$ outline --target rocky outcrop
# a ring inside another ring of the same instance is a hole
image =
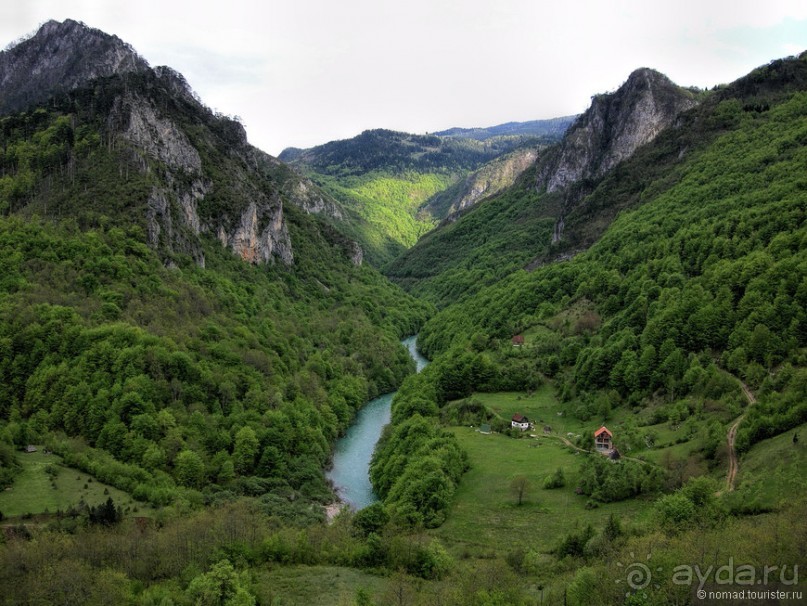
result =
[[[270,262],[276,256],[287,265],[291,265],[294,261],[291,243],[286,225],[284,221],[282,207],[268,208],[263,205],[259,208],[253,201],[242,215],[233,233],[229,235],[223,226],[219,226],[218,236],[223,245],[230,248],[245,261],[255,264]]]
[[[527,169],[534,164],[539,155],[539,148],[526,148],[514,151],[490,162],[468,176],[456,186],[451,188],[444,193],[438,194],[440,203],[448,207],[444,212],[446,221],[451,222],[456,221],[462,213],[469,209],[485,198],[496,194],[513,185],[518,177]]]
[[[63,22],[49,21],[40,27],[34,35],[0,54],[0,89],[3,93],[0,97],[0,113],[22,110],[32,105],[46,100],[55,93],[73,90],[97,78],[149,69],[148,63],[127,44],[118,38],[69,19]]]
[[[125,138],[145,153],[162,162],[172,170],[180,170],[192,174],[201,174],[202,164],[199,153],[190,142],[188,138],[172,120],[160,116],[155,108],[147,99],[135,94],[127,94],[117,99],[109,119],[110,124],[118,126]]]
[[[619,163],[633,154],[637,148],[653,140],[661,131],[670,126],[681,112],[693,107],[697,103],[692,93],[679,87],[659,72],[646,68],[642,68],[633,72],[628,79],[616,92],[595,96],[588,110],[577,119],[567,132],[562,142],[546,159],[541,165],[538,173],[538,185],[549,193],[562,190],[572,184],[582,180],[599,178]]]
[[[308,213],[343,219],[341,208],[309,180],[298,175],[281,162],[249,145],[244,127],[237,121],[210,111],[193,92],[182,75],[167,67],[152,68],[128,45],[116,37],[71,20],[45,23],[34,35],[0,54],[0,114],[13,112],[75,89],[88,88],[102,89],[106,114],[104,136],[110,147],[128,155],[153,184],[144,205],[148,244],[165,253],[167,264],[175,252],[189,254],[203,267],[205,263],[201,234],[211,233],[248,263],[295,262],[283,204],[292,203]],[[349,252],[355,262],[361,263],[361,248]]]
[[[315,187],[308,179],[301,178],[293,189],[293,197],[295,204],[301,208],[309,214],[322,215],[338,220],[343,220],[344,216],[341,210],[332,199],[325,197],[322,191]]]
[[[348,255],[352,263],[356,266],[361,266],[363,262],[364,254],[362,247],[355,241],[351,241],[349,246]]]

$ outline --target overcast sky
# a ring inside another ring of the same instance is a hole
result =
[[[731,81],[772,59],[807,51],[807,0],[555,0],[245,0],[209,1],[139,0],[0,0],[0,47],[30,32],[45,20],[72,18],[116,35],[132,45],[153,66],[166,64],[183,73],[206,104],[224,113],[241,117],[252,143],[275,155],[288,146],[306,147],[355,135],[368,128],[386,128],[421,133],[457,126],[470,127],[554,117],[584,112],[592,95],[616,89],[636,67],[654,67],[680,84],[707,87]]]

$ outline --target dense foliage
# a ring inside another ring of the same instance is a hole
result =
[[[653,142],[638,149],[635,154],[599,179],[586,179],[549,194],[538,188],[538,174],[528,171],[514,186],[473,209],[455,222],[436,229],[384,270],[386,274],[412,292],[445,306],[500,279],[521,267],[534,268],[550,262],[567,259],[592,245],[602,236],[619,213],[636,208],[654,199],[680,182],[694,162],[708,163],[709,159],[732,147],[733,140],[724,140],[719,148],[716,142],[729,132],[744,131],[754,123],[764,130],[769,110],[799,91],[807,90],[807,71],[803,58],[774,61],[733,84],[701,96],[701,105],[679,116],[676,126],[661,133]],[[783,116],[778,119],[782,150],[799,146],[797,116]],[[746,157],[746,166],[767,162],[780,152],[778,148],[768,146],[767,159],[760,155]],[[713,191],[709,195],[725,196],[729,190]],[[745,184],[725,182],[731,187],[739,187]],[[760,191],[762,184],[757,182],[750,185]],[[700,156],[711,149],[711,156]],[[551,149],[544,156],[551,157]]]
[[[339,228],[361,243],[367,261],[378,268],[415,244],[418,238],[435,225],[430,217],[419,214],[418,210],[426,200],[452,183],[455,177],[448,173],[419,172],[411,171],[399,174],[382,170],[376,170],[363,175],[337,177],[324,174],[309,173],[310,178],[342,204],[349,219],[340,222]]]
[[[513,187],[477,206],[454,223],[444,224],[419,240],[417,245],[404,253],[384,268],[385,274],[411,292],[429,300],[442,307],[470,295],[523,267],[540,252],[549,247],[555,221],[549,209],[560,204],[560,196],[539,196],[532,184],[535,178],[535,169],[527,169]]]
[[[321,471],[329,457],[331,442],[347,427],[356,409],[373,396],[393,390],[411,370],[411,362],[397,339],[415,332],[429,308],[400,292],[369,267],[356,267],[346,258],[344,236],[288,204],[284,210],[296,256],[294,269],[250,266],[231,256],[214,239],[202,239],[206,270],[171,248],[145,246],[146,201],[157,176],[105,129],[102,117],[125,86],[159,86],[159,81],[138,75],[100,82],[95,88],[56,98],[51,108],[3,117],[0,161],[0,327],[0,441],[18,447],[46,441],[70,463],[156,504],[166,504],[180,494],[198,503],[200,492],[224,490],[253,495],[273,490],[324,500],[330,498]],[[203,145],[207,137],[239,137],[226,131],[227,122],[210,119],[212,134],[197,127],[197,140],[211,179],[224,185],[214,190],[207,213],[217,214],[215,207],[241,195],[218,178],[220,145]],[[192,118],[179,110],[191,107],[171,98],[177,120]],[[1,477],[6,484],[15,470],[4,460]]]
[[[386,130],[367,131],[349,140],[331,142],[308,150],[285,150],[280,157],[299,169],[341,203],[346,215],[337,227],[360,242],[369,261],[379,267],[393,260],[409,248],[440,219],[444,218],[448,208],[445,204],[432,207],[429,202],[433,197],[459,181],[470,172],[518,147],[552,142],[562,134],[564,122],[550,134],[537,138],[524,135],[495,135],[478,140],[456,136],[443,137],[414,135]]]
[[[433,357],[474,339],[504,339],[538,323],[547,325],[556,336],[538,340],[538,367],[551,373],[566,364],[573,372],[560,377],[565,398],[593,390],[611,389],[632,403],[659,391],[675,395],[696,391],[708,397],[732,390],[709,367],[711,358],[755,388],[765,384],[764,405],[754,412],[740,434],[770,435],[804,421],[803,407],[797,404],[803,392],[804,350],[807,338],[804,180],[805,146],[799,142],[807,125],[807,94],[797,92],[763,112],[747,111],[734,99],[719,103],[716,110],[734,126],[703,150],[689,154],[678,170],[678,181],[647,201],[637,210],[621,214],[597,244],[571,261],[518,272],[434,317],[421,332],[422,349]]]

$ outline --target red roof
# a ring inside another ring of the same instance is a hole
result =
[[[524,336],[522,335],[517,335],[512,337],[512,340],[513,344],[523,344],[524,342]]]
[[[529,420],[524,416],[519,413],[515,413],[512,418],[512,421],[519,423],[526,422]]]
[[[613,433],[609,430],[604,426],[603,426],[595,432],[594,435],[595,438],[604,433],[606,433],[609,437],[613,437]]]

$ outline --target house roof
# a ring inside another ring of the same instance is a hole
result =
[[[595,438],[599,436],[604,433],[608,435],[609,437],[613,437],[613,433],[604,426],[601,427],[601,428],[596,431],[595,430],[594,436]]]
[[[512,337],[512,342],[515,344],[523,344],[524,342],[524,336],[522,335],[516,335]]]
[[[512,421],[519,423],[528,422],[528,417],[524,416],[519,413],[515,413],[512,418]]]

